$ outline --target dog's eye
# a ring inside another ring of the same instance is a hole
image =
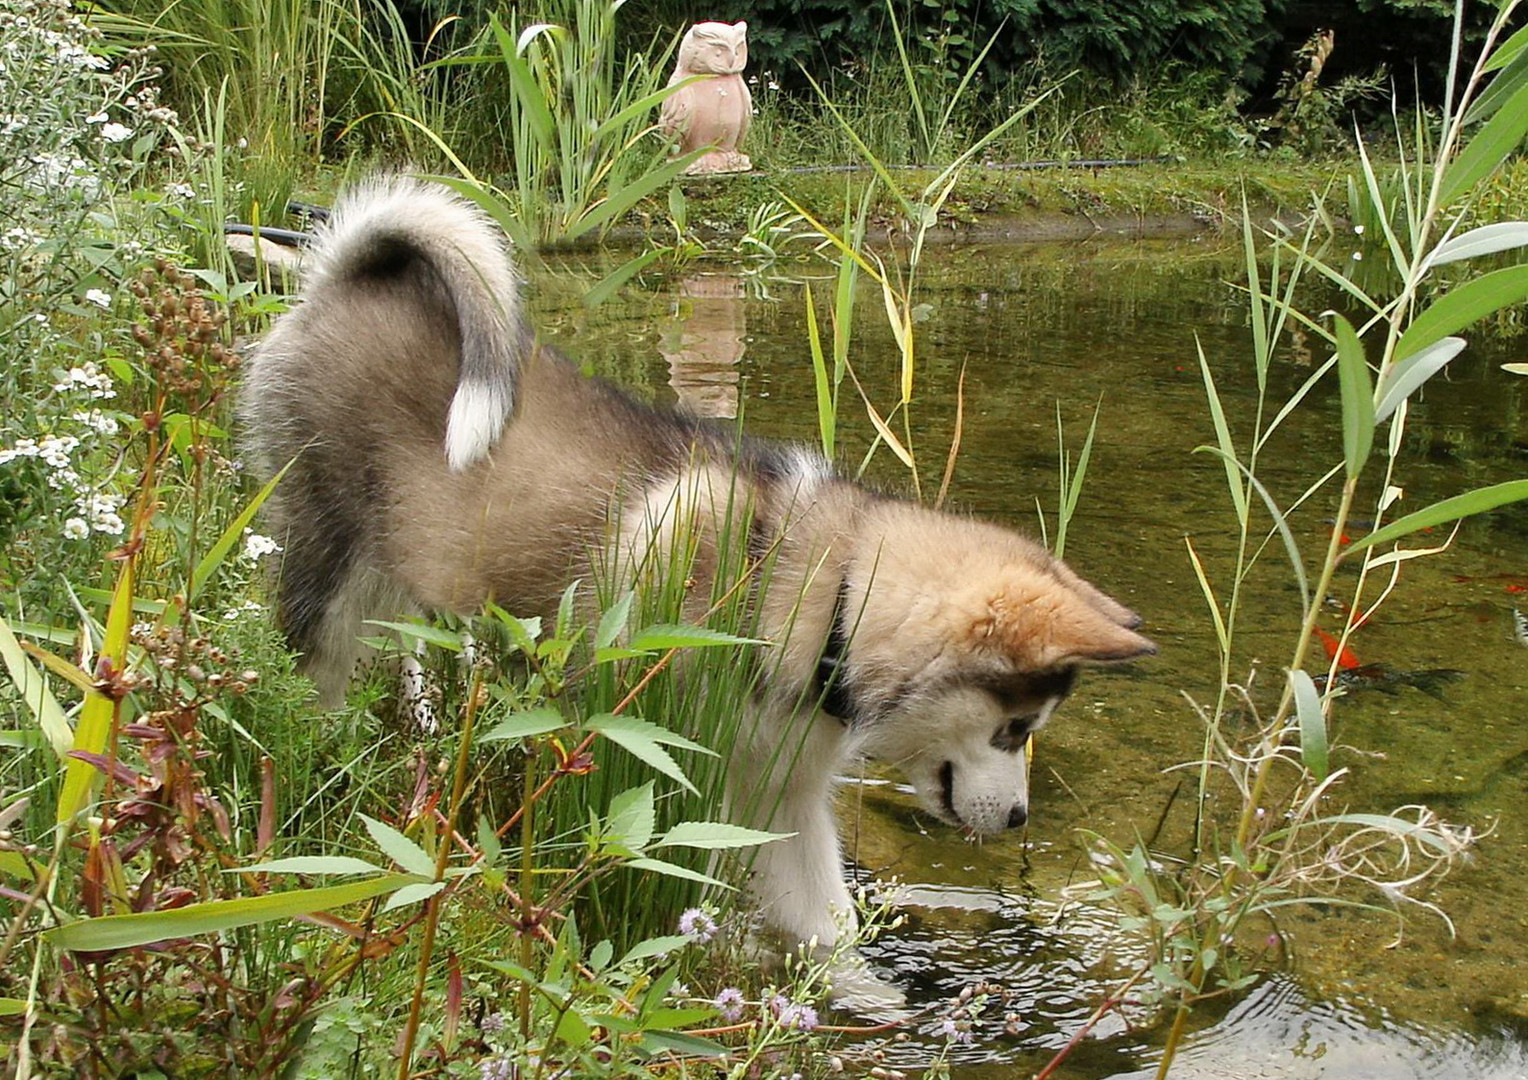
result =
[[[991,741],[995,748],[1010,752],[1015,752],[1022,748],[1031,736],[1034,722],[1032,718],[1014,718],[1003,723],[999,728]]]

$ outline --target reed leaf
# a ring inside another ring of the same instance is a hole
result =
[[[298,917],[369,900],[418,882],[418,878],[405,874],[391,874],[347,884],[198,903],[170,910],[114,915],[69,922],[45,932],[44,936],[58,947],[81,952],[132,948],[167,940],[222,932],[253,925]]]
[[[1339,379],[1342,399],[1344,453],[1347,475],[1351,480],[1359,475],[1371,452],[1375,425],[1374,393],[1363,345],[1352,325],[1343,315],[1335,314]]]
[[[1345,557],[1372,546],[1391,542],[1423,529],[1465,518],[1528,498],[1528,480],[1513,480],[1478,489],[1443,500],[1399,519],[1351,543],[1341,554]]]
[[[1519,265],[1491,272],[1463,283],[1445,293],[1417,316],[1403,334],[1395,347],[1394,359],[1399,361],[1505,307],[1528,299],[1528,265]]]

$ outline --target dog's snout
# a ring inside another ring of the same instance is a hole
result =
[[[1008,817],[1007,823],[1009,828],[1015,828],[1023,826],[1027,820],[1027,807],[1023,804],[1018,804],[1011,808]]]

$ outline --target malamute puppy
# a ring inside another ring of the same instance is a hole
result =
[[[729,768],[729,807],[773,807],[772,817],[732,812],[792,837],[760,848],[752,888],[765,918],[793,942],[836,938],[834,911],[851,916],[832,807],[832,780],[858,754],[895,764],[908,776],[928,813],[969,834],[989,834],[1024,823],[1028,811],[1025,743],[1068,694],[1079,666],[1128,660],[1156,650],[1136,629],[1141,620],[1031,542],[1006,529],[876,494],[837,476],[828,462],[802,447],[736,440],[727,429],[639,403],[537,344],[520,311],[517,280],[503,236],[477,208],[439,186],[387,177],[357,187],[342,200],[307,259],[302,302],[279,320],[250,363],[242,402],[248,435],[266,475],[295,459],[273,502],[274,529],[285,549],[279,579],[279,619],[326,704],[338,703],[359,659],[363,620],[414,610],[474,611],[489,599],[517,614],[549,613],[568,583],[614,573],[635,581],[644,562],[660,561],[681,522],[697,544],[694,595],[708,598],[722,524],[746,506],[748,548],[773,559],[768,589],[757,601],[762,631],[775,645]]]

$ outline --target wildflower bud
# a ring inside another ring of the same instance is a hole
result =
[[[239,678],[243,682],[251,684],[256,683],[259,679],[259,672],[252,670],[246,670],[240,673]]]
[[[226,678],[221,672],[215,672],[207,677],[207,683],[209,687],[216,689],[222,687]]]
[[[191,664],[186,669],[186,676],[194,683],[198,683],[202,682],[206,679],[206,675],[204,671],[199,665]]]
[[[229,690],[236,696],[243,696],[249,689],[248,684],[240,680],[236,680],[229,686]]]

